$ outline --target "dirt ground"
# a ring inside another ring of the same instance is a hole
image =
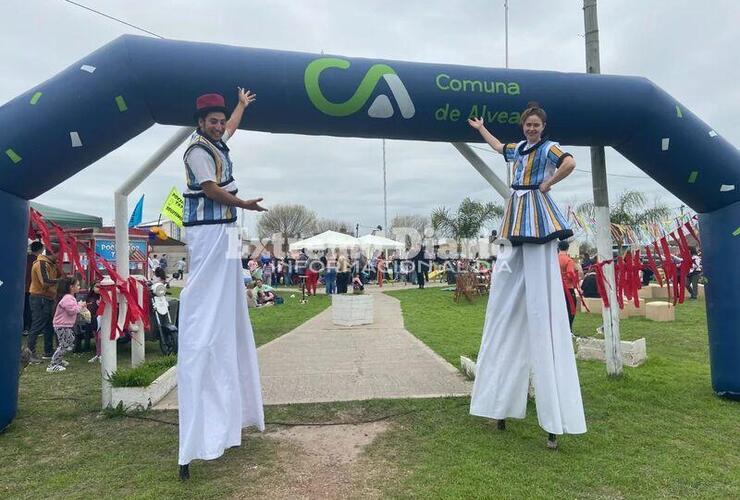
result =
[[[370,480],[379,473],[363,459],[361,453],[377,436],[388,428],[388,422],[317,426],[300,426],[268,428],[262,438],[277,441],[276,464],[275,472],[263,478],[247,492],[236,495],[236,499],[253,497],[256,491],[261,491],[273,499],[297,499],[379,498],[381,494],[376,481]]]

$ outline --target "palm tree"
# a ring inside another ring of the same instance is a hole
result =
[[[662,221],[672,216],[672,212],[665,204],[656,202],[652,207],[647,207],[648,204],[647,199],[643,193],[635,190],[626,190],[620,194],[618,199],[610,208],[610,223],[633,227]],[[579,205],[576,209],[576,213],[592,220],[595,218],[595,207],[593,202],[587,202]],[[623,237],[619,236],[615,242],[621,247],[623,244]]]
[[[503,207],[492,202],[484,203],[476,201],[466,197],[462,202],[455,213],[451,213],[450,209],[443,206],[435,209],[431,215],[432,228],[436,231],[440,231],[444,234],[456,240],[458,254],[462,248],[462,240],[476,238],[485,223],[503,215]]]

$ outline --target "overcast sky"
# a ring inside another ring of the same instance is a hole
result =
[[[79,0],[84,4],[168,38],[274,49],[423,62],[499,67],[505,66],[504,0],[306,1],[222,1]],[[738,63],[740,0],[600,0],[599,11],[602,73],[647,76],[734,144],[740,146],[740,67]],[[286,135],[239,131],[230,144],[242,196],[263,196],[267,207],[285,203],[300,203],[313,209],[318,215],[368,227],[383,224],[382,142],[378,140]],[[4,21],[1,39],[0,102],[6,102],[122,34],[140,32],[60,0],[3,0]],[[466,195],[482,201],[503,201],[449,143],[386,141],[388,221],[396,214],[429,214],[436,206],[456,207]],[[585,67],[582,0],[509,0],[509,63],[514,68],[583,72]],[[37,199],[41,203],[104,217],[106,224],[113,219],[113,192],[176,128],[157,125]],[[682,203],[611,149],[606,150],[611,199],[627,188],[636,188],[676,209]],[[130,196],[130,209],[142,193],[146,193],[144,220],[155,219],[171,186],[185,187],[180,149]],[[587,148],[567,148],[575,155],[579,170],[555,188],[554,197],[562,206],[591,200],[590,156]],[[501,156],[478,151],[497,173],[505,177]],[[246,225],[253,230],[256,216],[249,214]]]

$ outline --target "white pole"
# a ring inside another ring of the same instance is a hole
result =
[[[119,191],[114,192],[115,208],[115,237],[116,243],[115,250],[116,269],[121,278],[125,280],[129,277],[129,245],[127,193],[123,194]],[[122,319],[126,317],[127,307],[126,300],[122,294],[118,294],[118,318],[119,324]],[[132,344],[132,362],[134,357],[133,350],[133,341]]]
[[[472,149],[470,146],[465,143],[451,143],[501,196],[506,201],[510,195],[510,191],[508,187]]]
[[[127,196],[150,175],[166,158],[170,156],[193,131],[193,127],[182,127],[167,141],[118,188],[114,194],[115,210],[116,267],[118,273],[123,279],[127,279],[129,275],[129,252],[128,213]],[[139,346],[136,342],[132,342],[132,364],[140,357],[144,357],[144,345],[142,336],[142,341]],[[126,309],[125,299],[121,296],[119,308],[119,317],[125,317]],[[141,348],[142,352],[134,352]]]
[[[145,334],[143,321],[139,320],[136,325],[136,329],[130,332],[131,338],[131,363],[133,367],[137,366],[145,361]],[[135,276],[137,285],[136,288],[136,296],[139,304],[143,304],[145,282],[144,284],[145,277],[137,275]]]
[[[112,388],[109,379],[110,374],[116,371],[117,367],[117,363],[116,340],[111,340],[111,325],[112,311],[110,306],[106,305],[104,312],[100,320],[101,362],[102,390],[102,406],[104,409],[112,406]],[[101,294],[105,293],[107,295],[110,291],[115,289],[115,284],[109,277],[105,277],[100,283]]]
[[[597,252],[599,261],[612,260],[612,240],[610,230],[610,221],[608,191],[604,147],[594,145],[591,149],[592,180],[597,230]],[[607,372],[608,376],[619,376],[623,370],[621,354],[619,318],[619,306],[617,302],[614,271],[613,263],[603,267],[610,306],[602,308],[603,327],[605,340],[605,353]],[[597,0],[583,0],[587,73],[600,74],[600,64],[597,7]]]

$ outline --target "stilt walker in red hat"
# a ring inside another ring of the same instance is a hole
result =
[[[183,214],[190,269],[186,285],[180,296],[178,370],[179,448],[180,480],[189,479],[189,463],[195,459],[211,460],[221,456],[226,448],[241,445],[241,428],[252,426],[264,430],[264,417],[256,349],[247,307],[242,275],[237,208],[264,212],[259,203],[263,198],[245,200],[238,197],[236,183],[232,175],[233,167],[226,143],[239,126],[244,111],[257,97],[238,87],[239,101],[228,119],[224,98],[218,94],[201,95],[196,100],[198,129],[192,135],[184,156],[187,181]]]

